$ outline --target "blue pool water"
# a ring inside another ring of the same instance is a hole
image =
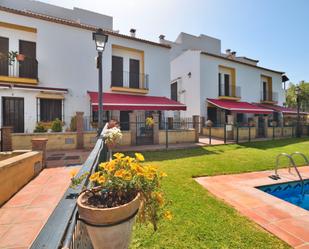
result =
[[[257,187],[259,189],[263,191],[276,197],[284,200],[300,207],[304,209],[309,210],[309,179],[305,179],[307,180],[304,180],[304,189],[305,194],[303,197],[301,194],[301,182],[299,181],[277,184],[270,185]]]

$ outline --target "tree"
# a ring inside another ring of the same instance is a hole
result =
[[[299,84],[299,85],[301,89],[300,101],[301,105],[300,107],[301,111],[304,111],[309,112],[309,82],[301,81]],[[296,107],[297,109],[297,104],[295,91],[296,85],[292,83],[287,90],[286,99],[287,106],[295,109]]]

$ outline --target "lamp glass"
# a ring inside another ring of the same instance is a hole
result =
[[[300,87],[298,86],[296,86],[295,90],[295,94],[298,95],[300,95],[301,91]]]
[[[93,33],[93,39],[95,40],[96,46],[97,51],[100,52],[104,51],[105,47],[106,44],[108,39],[108,35],[104,34],[101,30],[96,31],[98,32]]]

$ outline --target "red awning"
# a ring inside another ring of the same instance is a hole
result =
[[[290,108],[285,107],[277,105],[261,104],[260,105],[259,103],[255,105],[262,107],[263,108],[267,108],[272,110],[276,112],[279,112],[283,114],[290,115],[297,115],[297,110]],[[308,115],[308,113],[304,112],[300,112],[301,115]]]
[[[165,97],[147,96],[142,96],[125,94],[103,93],[103,109],[106,110],[182,110],[186,111],[186,106],[176,101],[169,99]],[[88,92],[93,110],[97,110],[98,106],[98,92]]]
[[[238,113],[244,113],[263,114],[269,114],[273,113],[273,110],[268,109],[260,107],[257,106],[247,102],[240,102],[227,100],[211,99],[207,99],[208,102],[222,109],[223,109]]]

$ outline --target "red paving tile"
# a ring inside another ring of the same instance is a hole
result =
[[[293,169],[290,174],[287,169],[282,169],[278,171],[281,179],[275,182],[268,177],[274,173],[273,171],[256,172],[232,175],[226,175],[210,177],[205,177],[197,178],[196,181],[217,197],[231,205],[243,215],[254,221],[264,228],[289,244],[294,248],[309,249],[309,212],[301,208],[277,198],[255,188],[257,186],[267,185],[277,183],[299,180]],[[299,168],[304,179],[309,179],[309,166]]]
[[[5,204],[0,209],[0,249],[6,249],[29,248],[31,244],[64,194],[70,183],[70,172],[72,168],[57,167],[55,168],[44,169],[36,178],[31,181]]]

